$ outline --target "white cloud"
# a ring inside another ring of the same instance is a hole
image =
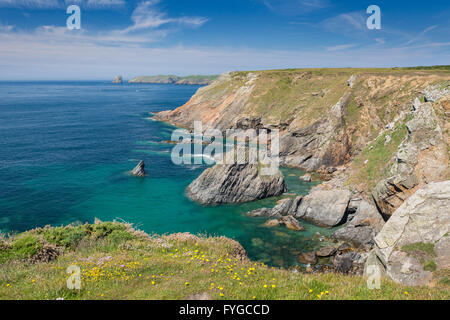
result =
[[[125,0],[65,0],[66,5],[76,4],[85,8],[102,9],[111,8],[115,8],[115,7],[119,8],[125,6]]]
[[[352,12],[348,13],[344,13],[334,17],[324,20],[321,24],[326,30],[331,32],[344,34],[346,35],[350,35],[358,33],[359,35],[367,30],[366,23],[366,17],[360,12]]]
[[[336,51],[340,51],[356,47],[356,44],[346,44],[342,45],[339,45],[330,47],[326,47],[326,50],[331,52]]]
[[[148,35],[119,36],[111,35],[93,36],[82,30],[78,32],[70,31],[65,28],[48,26],[40,28],[31,34],[18,31],[0,32],[0,59],[3,63],[0,74],[1,80],[40,79],[48,80],[55,79],[109,79],[118,74],[123,74],[126,79],[141,74],[178,74],[219,73],[232,70],[248,70],[305,67],[380,67],[444,64],[450,60],[450,52],[437,47],[415,48],[408,47],[392,48],[366,47],[359,46],[351,50],[319,50],[306,49],[299,51],[232,48],[191,47],[177,46],[166,48],[148,46]],[[155,40],[161,35],[155,34]]]
[[[322,9],[330,6],[330,2],[327,0],[262,0],[265,6],[274,12],[285,15],[299,15]]]
[[[410,40],[408,41],[406,45],[408,45],[418,41],[422,41],[425,39],[425,35],[429,32],[437,28],[438,27],[437,25],[433,25],[433,26],[428,27],[421,32],[416,36]]]
[[[147,1],[144,1],[140,3],[133,12],[131,16],[131,20],[133,21],[133,25],[119,32],[125,33],[142,30],[149,29],[154,29],[164,25],[171,24],[179,24],[195,26],[201,26],[209,20],[203,17],[197,17],[183,16],[178,18],[174,18],[168,17],[166,13],[158,9],[157,6],[160,2],[160,0],[151,0]]]

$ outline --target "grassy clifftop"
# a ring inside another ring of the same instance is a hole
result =
[[[178,299],[195,298],[199,295],[212,299],[305,299],[309,300],[330,299],[448,299],[450,295],[448,278],[444,278],[432,288],[424,287],[405,287],[387,281],[383,282],[381,290],[369,290],[363,278],[333,274],[304,274],[273,268],[248,260],[241,246],[235,241],[221,237],[198,237],[188,234],[177,234],[165,236],[151,236],[133,229],[130,225],[108,222],[94,224],[76,225],[54,228],[49,227],[36,229],[0,240],[0,299]],[[71,264],[81,268],[81,290],[69,290],[65,284],[69,275],[66,271]]]

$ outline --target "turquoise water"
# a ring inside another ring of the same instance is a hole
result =
[[[265,206],[273,206],[280,197],[247,204],[204,207],[190,201],[185,197],[184,190],[207,166],[177,166],[171,163],[170,156],[172,145],[164,144],[162,140],[169,140],[173,127],[149,119],[149,113],[174,108],[184,104],[197,90],[198,86],[154,85],[133,84],[115,85],[105,82],[48,82],[12,83],[2,82],[0,86],[0,230],[4,232],[21,231],[44,225],[60,225],[76,222],[93,222],[95,217],[104,220],[118,219],[133,223],[139,228],[149,233],[162,233],[186,232],[228,236],[237,240],[244,246],[251,258],[276,266],[290,266],[297,263],[298,254],[315,248],[320,244],[312,239],[317,231],[326,236],[331,232],[305,223],[307,230],[299,233],[282,228],[270,229],[262,226],[266,219],[246,217],[244,212]],[[283,169],[290,193],[306,194],[312,185],[298,180],[302,172],[291,169]],[[141,159],[145,161],[148,176],[144,178],[134,178],[127,174]]]

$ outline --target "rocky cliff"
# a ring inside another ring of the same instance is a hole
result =
[[[388,216],[409,196],[420,186],[428,182],[449,179],[449,164],[450,71],[445,70],[365,69],[299,69],[250,72],[234,72],[225,74],[208,86],[199,89],[189,102],[175,110],[158,113],[155,118],[181,127],[192,128],[194,120],[202,120],[205,129],[216,128],[224,131],[230,128],[281,129],[280,153],[282,164],[322,173],[331,180],[326,188],[347,189],[371,201],[374,197],[379,211]]]
[[[411,207],[404,205],[409,198],[432,183],[444,182],[450,179],[450,71],[445,69],[397,69],[322,69],[280,70],[249,72],[234,72],[225,74],[208,86],[198,90],[188,103],[174,110],[157,113],[155,118],[181,127],[192,128],[194,121],[203,121],[203,129],[214,128],[223,131],[230,129],[279,129],[281,134],[280,147],[281,163],[286,166],[292,166],[320,174],[326,181],[313,189],[307,197],[290,199],[274,208],[265,208],[249,213],[255,216],[265,216],[272,219],[285,217],[302,219],[326,227],[343,226],[332,235],[337,241],[346,241],[359,250],[369,250],[379,244],[375,235],[381,234],[393,224],[384,225],[400,209],[403,215],[413,213]],[[333,258],[338,270],[345,264],[363,264],[366,254],[348,253],[346,257],[339,255]],[[436,209],[443,217],[444,227],[448,231],[450,212],[448,208],[448,193],[445,200]],[[434,193],[426,192],[416,196],[427,202]],[[409,221],[420,219],[420,209]],[[448,261],[450,253],[446,251],[441,259]],[[404,237],[414,237],[411,227]],[[389,271],[389,261],[385,261],[384,267]],[[425,280],[406,283],[425,283]],[[395,272],[391,270],[391,277],[395,279]]]

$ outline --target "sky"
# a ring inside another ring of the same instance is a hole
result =
[[[147,0],[0,0],[0,80],[107,80],[121,74],[126,79],[141,75],[172,74],[180,75],[201,74],[215,74],[237,70],[252,70],[315,67],[391,67],[450,64],[450,0],[413,1],[397,0],[358,0],[354,1],[308,0]],[[81,13],[81,29],[68,30],[66,22],[70,15],[65,11],[72,4],[79,5]],[[381,29],[368,29],[366,21],[372,15],[366,11],[370,5],[377,5],[381,12]]]

